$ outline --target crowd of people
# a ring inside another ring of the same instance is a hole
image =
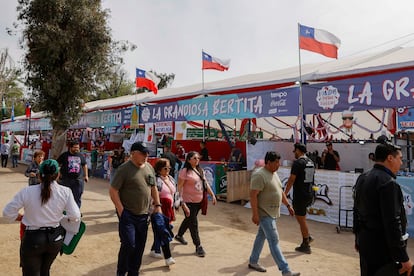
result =
[[[151,224],[154,238],[149,255],[154,258],[163,258],[167,267],[176,263],[169,244],[174,239],[183,245],[188,245],[185,234],[189,230],[196,256],[205,257],[206,253],[202,245],[198,225],[198,213],[207,214],[205,202],[209,196],[212,203],[216,205],[216,197],[200,165],[202,154],[193,150],[187,153],[180,144],[177,148],[185,158],[182,168],[177,154],[168,154],[171,150],[168,146],[164,147],[164,154],[152,167],[148,161],[149,150],[142,142],[135,142],[131,147],[127,159],[123,148],[112,157],[112,171],[109,190],[109,196],[115,207],[119,222],[120,249],[119,249],[116,275],[138,275],[147,239],[149,220]],[[67,151],[54,160],[50,159],[43,161],[45,154],[40,149],[34,152],[33,161],[24,173],[28,178],[28,186],[17,193],[13,199],[4,207],[3,216],[12,221],[20,221],[23,226],[20,258],[23,275],[48,275],[51,265],[62,248],[65,231],[61,224],[62,220],[79,221],[82,216],[80,209],[84,185],[88,180],[88,168],[84,157],[80,152],[79,141],[70,141]],[[355,186],[354,218],[355,248],[360,256],[361,276],[380,275],[394,275],[390,272],[411,274],[413,265],[406,251],[407,236],[406,232],[407,224],[402,193],[395,176],[402,164],[401,148],[385,141],[377,145],[373,158],[373,169],[360,175]],[[314,175],[318,165],[307,153],[306,145],[297,143],[292,147],[295,157],[285,189],[277,173],[281,157],[279,153],[272,151],[265,153],[263,166],[253,171],[250,182],[250,201],[252,213],[252,222],[259,226],[248,263],[250,269],[264,273],[267,269],[258,262],[266,239],[273,258],[283,276],[297,276],[301,273],[291,269],[280,248],[277,220],[280,216],[280,208],[283,203],[291,215],[295,217],[299,225],[302,241],[294,250],[306,254],[312,254],[311,244],[314,240],[306,221],[307,208],[313,203],[315,194]],[[329,141],[320,159],[326,169],[337,170],[340,157]],[[175,220],[175,212],[181,208],[185,216],[174,236],[172,224]],[[173,163],[179,165],[177,175],[171,173]],[[205,149],[205,142],[200,148]]]

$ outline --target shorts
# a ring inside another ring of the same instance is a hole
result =
[[[295,215],[301,216],[305,216],[307,212],[307,207],[311,205],[312,203],[312,198],[302,198],[298,199],[294,198],[293,201],[293,208],[295,212]]]

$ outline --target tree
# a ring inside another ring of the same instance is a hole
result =
[[[25,60],[25,67],[27,71],[26,83],[32,90],[32,107],[48,112],[53,130],[52,145],[52,155],[55,159],[62,151],[65,145],[65,131],[81,117],[83,103],[92,95],[97,87],[102,75],[106,73],[113,65],[111,57],[111,41],[110,30],[107,26],[107,11],[101,10],[101,0],[89,0],[85,1],[73,0],[18,0],[18,19],[24,26],[22,47],[26,49]]]
[[[8,49],[2,49],[0,52],[0,102],[4,96],[6,110],[2,111],[2,119],[6,118],[11,116],[11,107],[14,106],[15,116],[23,114],[25,102],[23,98],[23,93],[22,89],[19,85],[21,82],[20,78],[21,72],[15,65],[13,61],[8,52]]]

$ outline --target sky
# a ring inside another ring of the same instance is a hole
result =
[[[172,87],[181,87],[202,82],[201,57],[202,49],[211,55],[224,59],[231,59],[230,69],[224,72],[209,70],[204,70],[204,81],[208,82],[246,75],[272,71],[299,65],[298,34],[298,23],[308,26],[329,31],[341,39],[341,46],[339,50],[339,59],[362,54],[370,54],[399,46],[410,47],[414,46],[414,26],[410,12],[414,7],[414,0],[391,1],[381,0],[349,0],[345,1],[333,0],[259,0],[255,1],[247,0],[102,0],[103,7],[111,13],[108,21],[114,40],[126,40],[136,45],[136,50],[126,53],[124,69],[128,72],[130,80],[134,81],[136,67],[146,70],[153,70],[159,73],[176,74]],[[23,58],[23,51],[19,49],[18,39],[22,35],[8,36],[5,30],[17,20],[16,0],[3,0],[0,12],[0,48],[7,48],[17,66]],[[302,64],[333,61],[331,59],[315,53],[300,50]]]

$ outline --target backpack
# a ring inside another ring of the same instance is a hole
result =
[[[112,166],[113,168],[117,168],[122,164],[121,159],[120,157],[116,157],[118,158],[113,158],[112,161]]]

